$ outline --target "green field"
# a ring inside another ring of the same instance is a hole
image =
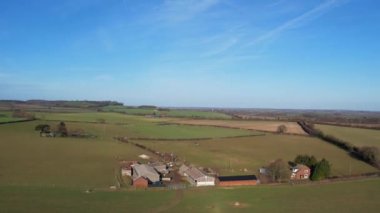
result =
[[[0,183],[35,185],[45,185],[105,187],[116,184],[115,173],[115,167],[119,159],[134,160],[138,160],[138,155],[143,154],[145,151],[128,144],[120,143],[113,139],[114,136],[143,137],[176,138],[221,137],[231,136],[243,134],[252,134],[252,131],[217,128],[212,127],[208,128],[203,128],[192,126],[161,125],[139,121],[142,123],[118,125],[109,124],[66,122],[67,128],[72,130],[81,129],[92,135],[96,135],[97,138],[82,139],[72,138],[48,138],[40,137],[38,132],[34,131],[34,127],[38,124],[42,123],[46,123],[53,126],[59,123],[55,121],[33,121],[24,123],[10,124],[0,126]],[[134,122],[127,119],[128,122]]]
[[[8,186],[0,185],[0,204],[2,212],[36,212],[40,213],[49,212],[153,212],[277,212],[363,212],[378,212],[380,205],[380,180],[371,180],[347,182],[328,184],[304,185],[260,186],[230,189],[216,188],[191,189],[184,191],[149,190],[145,191],[97,191],[87,194],[84,189],[40,186],[27,187],[23,186]],[[235,202],[239,202],[240,206],[235,206]]]
[[[12,112],[4,111],[0,111],[0,123],[13,121],[24,120],[26,119],[23,118],[16,118],[12,117]]]
[[[171,109],[167,111],[162,111],[153,109],[137,108],[133,108],[121,106],[108,106],[101,109],[104,111],[109,112],[122,112],[127,114],[136,115],[152,115],[154,114],[163,116],[168,117],[191,117],[207,119],[229,119],[232,117],[223,113],[210,111],[190,110],[181,110]]]
[[[11,124],[0,126],[0,183],[27,185],[46,185],[69,186],[105,187],[116,184],[115,173],[115,168],[119,159],[134,160],[142,151],[134,146],[127,144],[118,143],[110,138],[85,139],[63,138],[47,138],[39,137],[39,133],[34,131],[34,127],[38,122],[34,121],[25,123]]]
[[[375,146],[380,148],[380,130],[376,130],[357,128],[348,127],[344,127],[328,125],[316,125],[316,127],[328,135],[331,135],[345,141],[357,146]]]
[[[246,130],[205,126],[196,126],[168,124],[171,119],[159,118],[150,118],[119,113],[98,113],[94,112],[80,113],[45,113],[37,112],[37,117],[42,120],[19,123],[0,125],[0,212],[107,212],[111,210],[117,212],[251,212],[284,212],[305,211],[312,212],[329,211],[340,212],[359,211],[364,205],[367,212],[377,212],[379,205],[380,180],[372,180],[327,184],[264,186],[226,189],[218,188],[189,189],[180,191],[160,190],[135,190],[123,188],[119,191],[110,191],[109,187],[118,184],[119,169],[118,160],[140,160],[138,154],[151,154],[131,144],[118,142],[112,137],[121,136],[132,138],[188,139],[187,141],[177,141],[131,140],[158,151],[173,152],[181,159],[198,166],[211,167],[221,174],[256,174],[259,168],[278,158],[289,161],[299,154],[311,154],[320,159],[324,157],[332,163],[332,175],[356,174],[379,171],[369,165],[350,157],[347,153],[336,147],[318,139],[305,136],[282,135]],[[35,125],[47,123],[53,127],[63,120],[70,131],[80,129],[96,138],[42,138],[34,129]],[[209,140],[190,140],[197,138],[214,138]],[[94,193],[84,193],[88,189],[95,189]],[[249,136],[236,138],[223,138],[234,136]],[[234,202],[239,202],[241,206],[234,206]]]
[[[316,138],[301,136],[266,134],[268,135],[242,138],[220,139],[201,141],[187,141],[183,142],[159,141],[139,141],[137,142],[158,151],[173,152],[182,158],[182,159],[200,166],[210,167],[215,169],[222,174],[244,174],[243,170],[248,170],[248,173],[252,173],[256,174],[259,168],[266,165],[271,161],[280,158],[286,161],[291,161],[299,154],[308,154],[316,156],[318,159],[325,158],[329,160],[332,164],[332,175],[342,175],[357,174],[377,171],[376,169],[363,162],[353,159],[344,151],[334,146]]]
[[[98,124],[90,125],[90,130],[94,130],[92,134],[100,134],[104,133],[111,138],[114,136],[122,136],[144,138],[176,139],[207,138],[233,137],[237,136],[254,135],[263,134],[255,131],[234,129],[213,127],[207,127],[184,125],[166,125],[162,123],[166,121],[165,119],[155,118],[147,118],[140,116],[127,115],[118,113],[36,113],[37,118],[48,121],[62,121],[85,122],[92,122]],[[79,125],[71,124],[74,128],[80,128],[81,126],[88,125],[85,123],[79,123]],[[101,118],[105,121],[105,124],[100,123]]]

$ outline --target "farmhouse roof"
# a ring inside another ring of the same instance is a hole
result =
[[[301,170],[310,169],[308,166],[302,164],[298,164],[293,168]]]
[[[154,168],[148,165],[144,164],[137,164],[133,165],[134,174],[133,175],[134,179],[135,179],[141,176],[148,178],[150,181],[154,182],[159,181],[159,175],[154,169]]]

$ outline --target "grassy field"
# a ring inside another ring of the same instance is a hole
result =
[[[375,168],[352,158],[345,152],[334,146],[315,138],[291,135],[264,134],[250,130],[225,128],[206,126],[195,126],[166,124],[177,119],[169,118],[149,118],[118,113],[40,113],[36,115],[41,120],[19,123],[0,125],[0,212],[107,212],[111,210],[115,212],[226,212],[236,211],[241,212],[295,212],[302,211],[315,212],[326,211],[343,212],[358,211],[365,207],[366,211],[376,212],[380,204],[380,180],[373,180],[317,185],[283,186],[263,186],[229,189],[217,188],[190,189],[182,191],[158,190],[136,190],[108,191],[110,186],[117,185],[118,167],[118,160],[140,160],[137,155],[149,153],[133,145],[116,141],[113,136],[172,139],[191,139],[208,137],[215,138],[210,140],[164,141],[133,140],[159,151],[174,152],[181,159],[199,166],[215,168],[221,174],[257,174],[257,169],[278,158],[292,161],[297,154],[313,154],[320,160],[323,156],[332,163],[333,175],[357,174],[377,171]],[[81,129],[97,138],[48,138],[40,137],[38,132],[34,131],[35,125],[46,123],[54,127],[61,120],[65,121],[69,130]],[[221,138],[236,136],[253,135],[257,136],[234,138]],[[94,188],[95,192],[85,193],[88,188]],[[234,202],[239,202],[240,206],[234,206]]]
[[[36,212],[40,213],[47,212],[110,212],[111,208],[113,212],[360,212],[364,210],[368,212],[377,212],[380,207],[380,180],[369,180],[318,185],[274,186],[261,186],[229,189],[215,188],[194,189],[183,191],[167,191],[163,190],[155,191],[119,191],[115,192],[99,191],[87,194],[81,189],[54,187],[42,187],[8,186],[0,185],[0,204],[2,212]],[[240,206],[235,206],[235,202],[239,202]]]
[[[179,120],[173,120],[173,122],[178,123],[185,124],[200,125],[204,125],[209,126],[207,125],[215,126],[228,127],[246,129],[263,131],[276,132],[279,125],[284,125],[288,128],[287,129],[286,133],[293,134],[295,134],[306,135],[306,134],[299,125],[295,122],[272,121],[247,121],[225,120],[196,120],[183,119]]]
[[[322,131],[326,134],[331,135],[357,146],[375,146],[379,148],[380,148],[380,130],[374,130],[358,128],[346,127],[335,126],[329,125],[316,125],[316,128],[320,129]]]
[[[23,118],[16,118],[12,117],[12,112],[4,111],[0,111],[0,123],[5,122],[15,121],[22,120],[26,120]]]
[[[179,138],[218,137],[234,136],[243,134],[252,134],[252,131],[236,130],[211,127],[203,128],[191,126],[161,125],[144,122],[132,124],[125,124],[121,125],[109,124],[66,122],[66,126],[71,130],[81,129],[90,134],[98,136],[95,138],[84,139],[72,138],[49,138],[39,137],[39,133],[33,130],[37,124],[44,123],[50,124],[52,126],[59,124],[55,121],[35,121],[26,123],[9,124],[0,126],[0,183],[35,185],[86,186],[99,186],[103,187],[115,184],[115,167],[119,159],[134,160],[138,160],[138,155],[144,154],[144,151],[129,144],[120,143],[113,139],[114,136],[142,137]],[[133,123],[133,120],[127,120],[128,122]]]
[[[108,106],[103,108],[104,111],[113,112],[122,112],[127,114],[136,115],[152,115],[154,114],[163,116],[168,117],[192,117],[208,119],[229,119],[232,117],[223,113],[209,111],[189,110],[179,110],[171,109],[167,111],[161,111],[153,109],[135,108],[126,107],[122,106]]]
[[[302,136],[284,135],[278,135],[266,134],[268,135],[242,138],[220,139],[201,141],[186,141],[182,142],[160,141],[139,141],[137,142],[158,151],[173,152],[177,154],[182,159],[199,166],[210,167],[215,169],[224,175],[231,174],[245,174],[244,170],[248,170],[248,173],[252,173],[256,174],[259,168],[266,165],[271,161],[280,158],[286,161],[291,161],[299,154],[308,154],[316,156],[318,159],[325,158],[329,160],[332,164],[332,175],[342,175],[357,174],[378,171],[365,163],[352,158],[344,151],[330,144],[324,142],[316,138]]]
[[[131,145],[119,143],[109,138],[84,139],[64,138],[47,138],[39,137],[39,134],[33,130],[35,125],[39,122],[29,122],[25,123],[11,124],[0,126],[0,183],[30,185],[80,186],[97,187],[107,187],[116,183],[115,174],[115,167],[119,159],[133,160],[138,158],[138,155],[143,153],[141,150]]]
[[[206,127],[183,125],[163,125],[162,122],[166,121],[166,119],[154,118],[147,118],[140,116],[127,115],[118,113],[37,113],[36,117],[48,121],[64,121],[87,122],[98,122],[98,124],[90,125],[90,129],[94,129],[94,134],[99,134],[103,133],[108,135],[111,139],[114,136],[122,136],[144,138],[177,139],[206,138],[232,137],[237,136],[253,135],[262,134],[254,131],[233,129],[213,127]],[[82,126],[87,124],[83,123],[79,123],[80,125],[70,124],[74,128],[79,128]],[[105,125],[100,122],[101,118],[105,121]]]
[[[75,113],[49,113],[41,112],[39,113],[35,113],[35,115],[38,119],[45,120],[52,120],[67,121],[88,122],[101,122],[102,119],[105,123],[127,123],[146,119],[144,118],[135,116],[131,116],[125,115],[118,113],[101,113],[97,112]]]

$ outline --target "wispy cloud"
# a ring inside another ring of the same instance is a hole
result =
[[[178,22],[186,21],[206,11],[219,3],[219,0],[180,0],[182,1],[174,0],[165,0],[162,6],[159,10],[160,15],[161,13],[161,18],[163,21],[175,23]]]
[[[234,46],[235,46],[236,43],[238,43],[238,39],[234,38],[230,38],[232,39],[229,39],[220,44],[214,49],[204,53],[203,56],[207,57],[212,56],[218,55],[228,50]]]
[[[259,36],[253,40],[254,41],[249,42],[247,46],[250,46],[262,43],[275,38],[279,36],[286,31],[292,29],[299,27],[319,17],[329,10],[338,6],[342,4],[343,3],[347,2],[347,0],[328,0],[323,3],[306,12],[305,12],[299,16],[289,20],[285,22],[279,26]]]

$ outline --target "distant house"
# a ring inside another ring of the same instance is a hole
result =
[[[155,162],[150,164],[148,164],[152,167],[159,173],[162,175],[165,175],[169,173],[169,171],[166,164],[159,162]]]
[[[218,185],[223,186],[243,186],[252,185],[256,185],[258,181],[255,175],[245,175],[241,176],[222,176],[218,177]]]
[[[134,179],[133,178],[133,183],[132,183],[134,187],[139,188],[147,188],[148,186],[148,181],[145,177],[139,176],[141,177],[138,177]]]
[[[214,186],[215,184],[215,178],[211,176],[205,174],[200,170],[194,167],[188,167],[184,165],[179,168],[179,173],[186,177],[187,180],[191,185],[196,186]]]
[[[293,167],[292,166],[291,180],[305,180],[310,178],[311,172],[310,168],[305,165],[299,164]]]
[[[136,164],[132,165],[132,176],[133,180],[135,180],[140,177],[144,177],[145,178],[152,184],[158,183],[160,180],[160,176],[154,168],[146,164]]]

